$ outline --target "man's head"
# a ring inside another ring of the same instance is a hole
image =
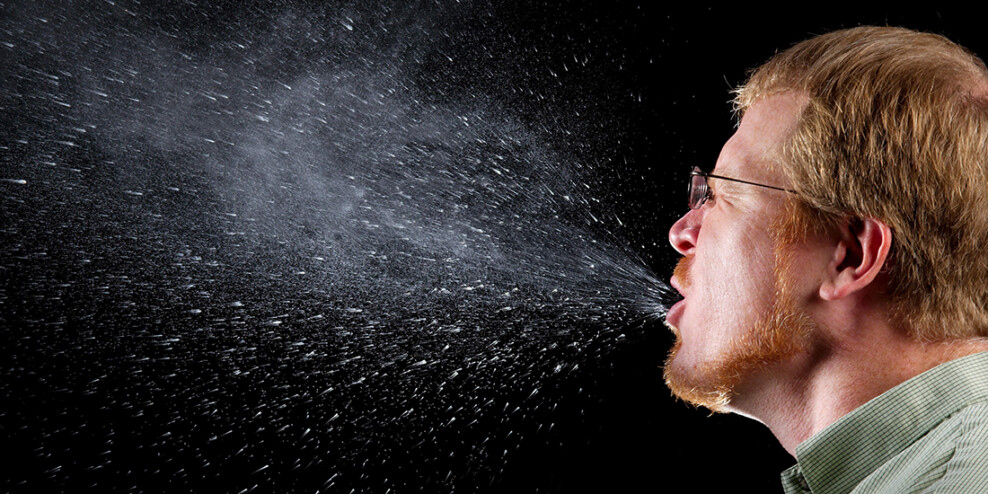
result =
[[[988,336],[988,258],[982,251],[988,240],[988,72],[981,59],[943,37],[899,28],[863,27],[825,34],[800,43],[772,58],[753,73],[748,82],[737,91],[736,106],[742,115],[756,102],[779,92],[798,92],[807,95],[809,101],[783,150],[782,171],[798,193],[797,210],[804,218],[803,224],[824,228],[846,218],[876,218],[891,227],[894,241],[887,268],[890,274],[889,295],[895,320],[921,339],[937,340],[955,337]]]
[[[737,132],[722,149],[715,174],[795,190],[795,195],[711,178],[714,198],[676,223],[669,234],[674,247],[687,257],[673,278],[687,299],[669,312],[668,323],[677,328],[677,345],[666,366],[667,381],[678,396],[715,409],[724,405],[736,387],[770,364],[785,362],[809,351],[817,322],[806,312],[812,297],[822,297],[824,289],[810,290],[818,278],[805,282],[794,264],[808,261],[794,254],[826,250],[803,247],[855,242],[855,235],[872,245],[870,257],[847,250],[843,259],[867,264],[851,272],[868,275],[853,282],[853,291],[865,290],[887,302],[888,318],[923,340],[967,336],[988,336],[988,258],[979,251],[988,241],[988,72],[980,60],[942,37],[893,28],[859,28],[831,33],[798,44],[762,65],[737,93],[737,107],[742,118]]]

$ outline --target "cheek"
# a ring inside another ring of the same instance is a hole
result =
[[[752,315],[757,316],[767,309],[775,292],[774,273],[775,258],[771,239],[767,233],[760,238],[746,233],[754,229],[747,229],[747,231],[730,230],[708,237],[709,245],[718,248],[704,249],[703,259],[698,259],[706,264],[704,286],[704,297],[711,305],[711,315],[723,323]]]

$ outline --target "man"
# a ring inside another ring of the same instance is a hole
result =
[[[671,227],[670,242],[683,255],[671,283],[685,297],[668,312],[667,322],[678,338],[664,369],[667,383],[679,398],[718,411],[731,411],[763,421],[798,463],[782,475],[786,492],[988,492],[988,352],[988,296],[988,200],[988,71],[980,59],[942,37],[896,28],[865,27],[829,33],[798,44],[762,65],[737,92],[736,105],[742,117],[736,133],[726,142],[711,174],[694,169],[690,186],[690,211]]]

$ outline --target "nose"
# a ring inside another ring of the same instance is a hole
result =
[[[669,232],[669,240],[674,249],[684,256],[692,255],[696,245],[702,218],[702,208],[699,210],[691,210],[674,223]]]

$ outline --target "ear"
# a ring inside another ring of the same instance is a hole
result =
[[[837,300],[864,289],[874,281],[884,266],[892,243],[892,234],[890,229],[884,222],[867,217],[866,219],[849,219],[840,227],[839,238],[819,291],[820,297],[825,300]]]

